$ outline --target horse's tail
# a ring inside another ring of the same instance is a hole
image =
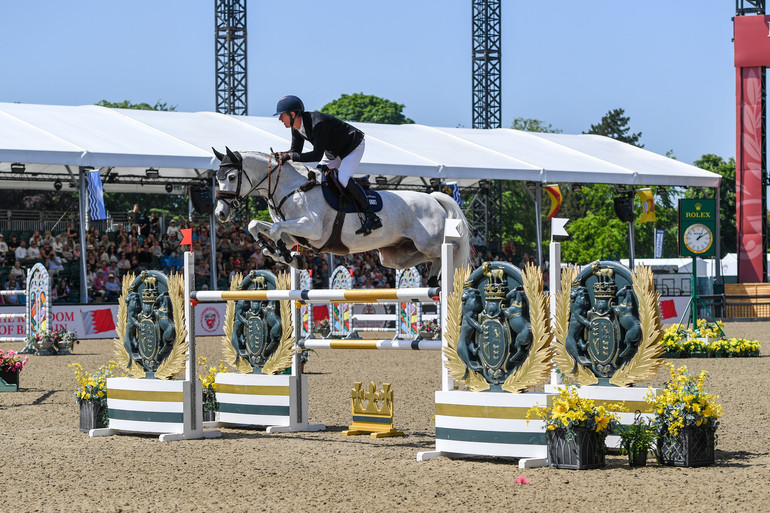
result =
[[[433,192],[430,194],[442,207],[446,211],[448,219],[457,219],[461,220],[460,232],[461,236],[459,244],[457,245],[454,257],[454,268],[457,269],[470,264],[471,257],[470,234],[470,226],[464,213],[454,198],[442,192]]]

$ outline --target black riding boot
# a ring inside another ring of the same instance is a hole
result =
[[[361,233],[365,236],[369,235],[371,231],[382,227],[382,222],[374,212],[368,200],[364,191],[356,181],[351,177],[345,189],[346,192],[355,204],[359,212],[363,213],[365,218],[360,229],[354,233]]]

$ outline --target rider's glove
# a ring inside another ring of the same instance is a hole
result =
[[[293,155],[292,152],[281,152],[280,155],[282,163],[287,161],[292,160]]]

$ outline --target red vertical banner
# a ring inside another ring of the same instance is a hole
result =
[[[764,143],[761,123],[762,99],[761,67],[737,67],[736,79],[737,110],[736,115],[737,128],[736,169],[736,214],[738,245],[738,283],[752,283],[763,282],[763,246],[762,217],[764,213],[762,202],[762,148]]]

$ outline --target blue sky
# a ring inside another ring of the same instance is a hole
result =
[[[502,125],[508,128],[516,117],[538,118],[568,133],[582,133],[612,108],[624,108],[646,149],[662,154],[671,149],[679,160],[690,163],[709,152],[727,158],[735,155],[735,70],[733,66],[732,21],[735,3],[727,0],[650,0],[643,2],[611,0],[551,0],[547,2],[508,0],[502,5]],[[392,0],[375,2],[343,0],[248,1],[248,99],[250,115],[270,116],[280,95],[300,95],[309,109],[316,109],[346,93],[374,94],[406,105],[404,113],[418,123],[436,126],[471,126],[471,0]],[[0,16],[4,21],[0,37],[0,58],[4,71],[0,87],[0,101],[60,105],[92,104],[98,101],[166,102],[181,111],[210,111],[215,109],[214,0],[67,0],[30,0],[15,2],[0,2]]]

